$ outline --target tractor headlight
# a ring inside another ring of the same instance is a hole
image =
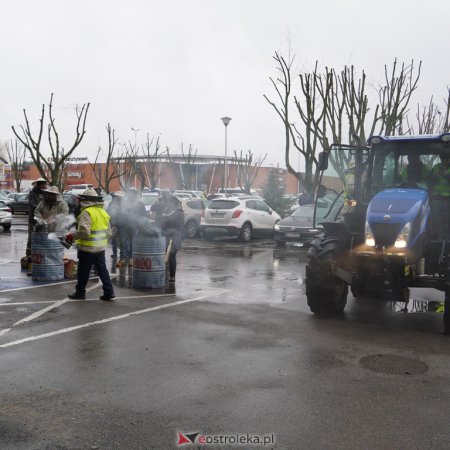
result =
[[[365,227],[365,243],[367,246],[374,247],[375,245],[375,240],[372,231],[368,222],[366,220]]]
[[[411,229],[411,224],[412,223],[408,222],[403,227],[396,239],[395,244],[394,243],[395,248],[406,248],[407,246],[408,241]]]

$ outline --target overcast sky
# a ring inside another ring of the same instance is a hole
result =
[[[43,103],[54,93],[55,116],[63,132],[61,139],[66,148],[73,142],[72,129],[68,125],[74,116],[73,109],[76,104],[91,102],[85,138],[76,156],[93,156],[99,145],[107,146],[105,126],[109,121],[115,127],[122,141],[136,139],[131,127],[141,130],[135,135],[139,144],[147,133],[160,137],[162,145],[170,147],[172,153],[179,153],[181,143],[198,149],[198,154],[224,154],[224,127],[219,118],[226,115],[232,118],[228,131],[228,152],[251,149],[255,155],[268,153],[267,163],[284,165],[283,126],[262,95],[275,96],[268,77],[276,75],[273,55],[276,50],[287,56],[289,46],[296,55],[295,69],[312,70],[317,59],[322,66],[339,68],[351,63],[358,69],[365,69],[370,82],[376,84],[382,80],[385,63],[391,63],[396,56],[400,61],[423,60],[423,69],[417,101],[426,102],[432,93],[440,103],[450,82],[449,31],[450,2],[439,0],[381,0],[375,1],[355,0],[220,0],[128,0],[124,1],[72,0],[0,0],[2,21],[0,28],[1,66],[0,109],[0,141],[12,138],[10,126],[23,123],[22,108],[26,109],[35,126]]]

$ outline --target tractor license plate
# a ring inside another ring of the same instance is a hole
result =
[[[300,234],[298,233],[286,232],[286,237],[299,238],[300,236]]]

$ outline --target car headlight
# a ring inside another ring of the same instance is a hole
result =
[[[365,243],[367,246],[374,247],[375,245],[375,240],[372,231],[368,222],[366,220],[365,227]]]
[[[394,245],[396,248],[406,248],[407,246],[408,241],[411,229],[411,223],[409,222],[405,224],[397,237],[397,238]]]
[[[280,229],[280,227],[279,223],[277,223],[274,225],[274,229],[277,231],[281,230]]]

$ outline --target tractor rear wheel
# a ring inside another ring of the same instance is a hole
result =
[[[311,246],[308,252],[308,259],[306,267],[306,280],[305,278],[307,300],[310,310],[315,314],[328,316],[342,313],[346,305],[348,292],[348,285],[334,274],[332,270],[332,264],[339,257],[339,253],[338,239],[333,237],[327,237],[323,238],[316,238],[311,242]]]

